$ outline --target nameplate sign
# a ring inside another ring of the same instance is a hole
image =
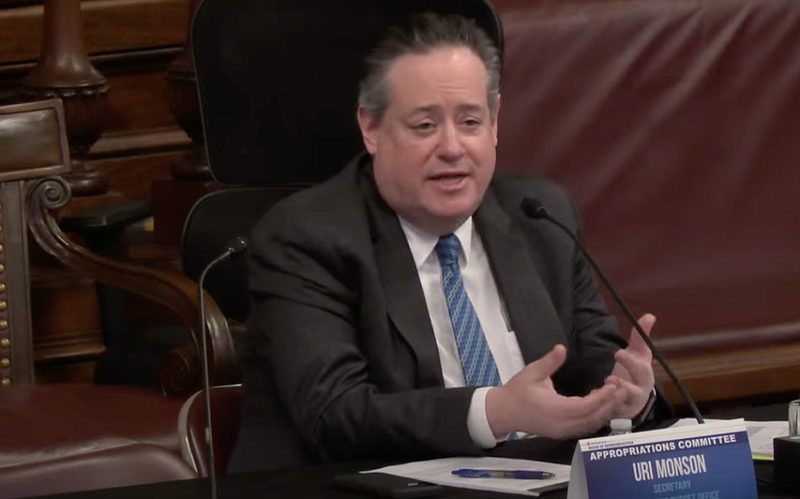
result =
[[[568,495],[568,499],[615,499],[624,498],[647,499],[754,499],[758,498],[754,467],[744,419],[697,425],[580,440],[573,456]]]

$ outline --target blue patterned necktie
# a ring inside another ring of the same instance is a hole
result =
[[[471,386],[500,386],[500,377],[492,354],[478,318],[464,286],[458,260],[460,243],[454,233],[440,238],[435,247],[435,251],[441,265],[443,285],[451,321],[460,357],[466,385]]]

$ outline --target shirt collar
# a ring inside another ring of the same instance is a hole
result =
[[[409,245],[417,270],[421,267],[434,251],[435,246],[438,241],[439,237],[422,230],[404,219],[398,216],[400,223]],[[469,258],[473,233],[473,221],[471,215],[463,224],[456,229],[454,233],[459,240],[461,247],[461,255],[463,256],[465,265],[469,264]]]

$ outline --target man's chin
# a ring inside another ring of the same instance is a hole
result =
[[[449,207],[445,209],[440,208],[431,212],[432,217],[440,228],[440,231],[444,230],[448,233],[457,229],[466,220],[473,214],[477,207],[476,205],[470,204],[469,205],[456,207]]]

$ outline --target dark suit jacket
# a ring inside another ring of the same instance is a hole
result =
[[[268,211],[253,233],[250,267],[251,317],[244,357],[245,414],[238,448],[231,467],[238,470],[261,467],[273,446],[266,441],[270,397],[275,386],[281,406],[288,411],[278,418],[294,426],[308,453],[320,459],[387,455],[400,456],[480,453],[467,432],[467,414],[474,388],[444,389],[435,339],[413,259],[397,217],[376,192],[369,156],[361,156],[333,179],[288,198]],[[537,197],[555,217],[580,234],[580,217],[574,201],[562,189],[544,180],[496,174],[473,220],[488,254],[498,286],[526,364],[537,360],[559,342],[568,347],[568,360],[553,380],[559,393],[581,395],[602,384],[614,364],[613,353],[625,344],[614,320],[607,311],[587,263],[567,236],[546,222],[527,219],[519,208],[523,197]]]

